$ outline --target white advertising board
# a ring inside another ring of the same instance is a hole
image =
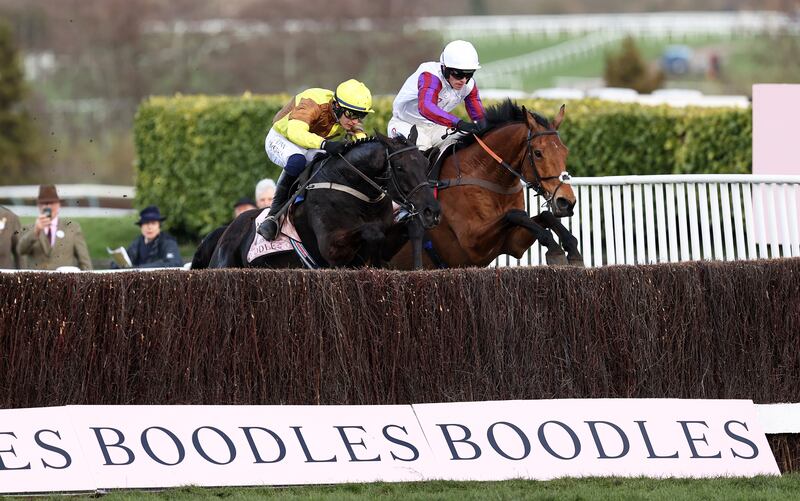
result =
[[[460,480],[491,480],[521,478],[548,479],[559,477],[604,476],[694,477],[745,476],[779,473],[774,457],[759,423],[752,402],[748,400],[598,399],[503,401],[414,405],[415,411],[438,462],[444,465],[445,478]]]
[[[641,475],[659,477],[748,476],[780,473],[750,401],[740,400],[583,399],[575,400],[504,401],[386,406],[80,406],[0,410],[0,493],[19,493],[128,488],[157,488],[187,485],[220,486],[319,484],[380,481],[543,479],[565,476],[622,476]]]
[[[410,406],[147,406],[102,407],[72,407],[71,415],[80,443],[89,445],[83,449],[93,474],[102,487],[155,487],[185,485],[220,486],[315,484],[385,481],[411,481],[424,479],[423,472],[430,469],[430,451],[420,446],[425,440]]]
[[[91,475],[89,466],[85,461],[75,433],[69,420],[65,414],[66,407],[54,407],[50,408],[8,409],[0,410],[0,494],[13,493],[93,490],[96,485]]]

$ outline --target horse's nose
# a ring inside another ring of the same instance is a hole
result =
[[[564,197],[557,197],[555,201],[555,205],[556,213],[560,215],[571,216],[572,212],[575,202],[568,199]]]

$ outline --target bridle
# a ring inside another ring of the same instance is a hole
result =
[[[554,130],[550,130],[534,132],[528,128],[527,139],[527,157],[529,158],[531,167],[535,177],[533,181],[528,180],[522,173],[522,169],[518,172],[488,147],[484,141],[476,135],[474,136],[479,145],[501,166],[511,174],[516,177],[524,184],[526,189],[533,190],[537,196],[543,197],[546,203],[550,203],[555,198],[557,193],[561,186],[570,180],[570,176],[566,170],[558,175],[550,176],[541,176],[535,162],[532,143],[536,137],[554,135],[560,138],[558,131]],[[560,182],[553,192],[548,198],[547,191],[543,188],[542,182],[556,179]]]
[[[429,181],[425,179],[405,194],[398,182],[394,167],[391,162],[391,157],[409,151],[415,151],[419,152],[419,148],[415,145],[410,145],[390,153],[386,148],[387,162],[389,169],[389,177],[400,200],[393,200],[399,205],[408,212],[410,216],[416,216],[418,212],[410,198],[420,190],[429,187]],[[379,177],[377,179],[387,179]]]
[[[336,183],[326,182],[306,184],[306,190],[321,189],[329,189],[344,192],[365,202],[374,204],[380,202],[389,194],[389,190],[384,186],[387,182],[391,182],[392,187],[398,198],[392,199],[412,216],[417,216],[418,212],[410,198],[421,189],[429,186],[429,181],[425,180],[407,192],[402,189],[397,179],[396,167],[391,162],[392,157],[413,150],[420,151],[416,145],[403,147],[391,153],[387,147],[385,151],[388,176],[376,176],[375,179],[384,181],[383,185],[377,183],[357,168],[342,155],[338,154],[339,158],[343,161],[347,168],[358,175],[368,184],[379,193],[376,197],[370,197],[352,187]]]

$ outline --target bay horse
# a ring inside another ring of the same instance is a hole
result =
[[[571,216],[576,200],[566,169],[568,150],[559,136],[558,129],[564,119],[565,109],[563,104],[553,122],[508,100],[486,110],[487,126],[476,135],[466,135],[456,141],[453,154],[444,158],[438,178],[438,197],[442,210],[442,220],[437,227],[429,231],[425,245],[428,252],[423,263],[426,268],[486,266],[503,253],[519,258],[538,240],[546,249],[547,264],[570,264],[583,267],[583,259],[578,249],[577,240],[557,218]],[[390,267],[402,269],[411,269],[410,251],[407,245],[395,253],[396,247],[404,244],[399,238],[393,242],[395,249],[387,247],[387,255],[392,255]],[[531,218],[525,209],[523,188],[530,189],[543,198],[549,209]],[[556,242],[550,230],[558,235],[561,245]]]
[[[415,128],[408,137],[389,138],[379,133],[374,137],[351,142],[340,155],[332,156],[310,166],[311,174],[301,191],[304,196],[302,203],[294,205],[288,214],[311,259],[301,260],[296,252],[285,252],[263,256],[248,262],[247,255],[255,236],[255,219],[262,211],[257,209],[241,213],[220,235],[208,264],[209,268],[248,267],[293,268],[314,265],[321,267],[383,266],[383,245],[388,229],[395,225],[392,204],[393,200],[406,210],[415,227],[431,228],[439,222],[440,208],[426,175],[427,160],[415,145],[417,133]],[[417,239],[416,266],[421,267],[421,239]],[[214,239],[207,237],[203,244],[212,245]],[[198,254],[207,253],[207,249],[199,249]]]

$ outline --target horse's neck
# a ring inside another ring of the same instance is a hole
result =
[[[329,181],[343,184],[348,186],[355,187],[362,186],[367,184],[363,177],[354,171],[354,169],[358,171],[364,176],[376,183],[378,178],[384,173],[381,167],[382,163],[378,163],[377,156],[363,157],[360,158],[369,158],[369,160],[354,161],[347,158],[348,166],[343,159],[337,159],[336,169],[332,169]]]
[[[452,168],[458,171],[460,166],[460,176],[465,177],[475,177],[493,182],[503,186],[513,186],[519,183],[519,179],[509,174],[477,141],[458,154],[459,158],[454,162],[450,162]],[[516,169],[526,152],[525,148],[527,144],[524,139],[528,129],[524,124],[507,126],[488,134],[481,138],[488,148],[513,168]],[[458,176],[459,172],[448,173]]]

